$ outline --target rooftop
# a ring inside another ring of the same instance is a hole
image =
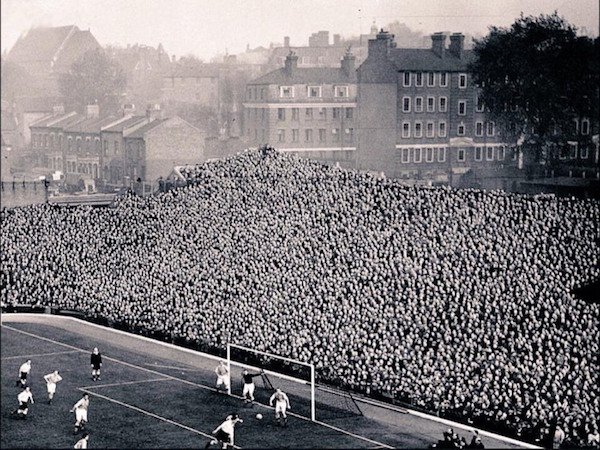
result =
[[[340,67],[335,68],[329,67],[313,67],[309,68],[301,67],[297,67],[293,69],[291,75],[285,68],[281,68],[268,73],[252,81],[251,84],[306,84],[313,83],[318,84],[341,83],[357,83],[357,78],[355,70],[352,70],[348,76]]]
[[[167,121],[168,119],[158,119],[144,125],[130,133],[125,137],[129,138],[143,138],[147,132]]]
[[[54,115],[52,114],[44,117],[32,123],[29,127],[50,127],[57,128],[66,127],[83,120],[83,116],[82,116],[75,112],[71,112],[66,114]]]
[[[69,132],[86,133],[99,133],[102,127],[114,122],[117,118],[113,116],[108,116],[103,118],[90,118],[75,122],[69,125],[64,127],[65,131]]]
[[[474,56],[473,52],[469,50],[463,51],[463,58],[458,58],[453,54],[446,50],[443,58],[439,57],[430,49],[416,49],[394,48],[390,50],[389,58],[400,71],[466,71],[469,63],[471,62]]]
[[[122,132],[126,129],[136,125],[147,119],[145,116],[132,116],[132,117],[125,119],[114,125],[104,129],[101,131],[114,132]]]

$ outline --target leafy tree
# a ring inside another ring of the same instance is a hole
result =
[[[87,52],[74,62],[69,73],[60,75],[59,80],[60,93],[65,97],[67,107],[81,111],[85,110],[85,105],[98,104],[102,113],[111,113],[116,111],[120,104],[120,99],[125,90],[126,78],[122,68],[114,61],[110,60],[102,50],[96,49]]]
[[[578,135],[573,122],[584,117],[597,120],[599,99],[599,40],[577,35],[577,29],[555,13],[551,15],[520,17],[508,28],[491,27],[488,36],[475,41],[474,49],[475,57],[470,67],[475,82],[481,86],[480,98],[489,110],[489,115],[528,147],[536,150],[532,156],[539,158],[547,148],[562,144],[571,139],[580,141],[589,137]]]

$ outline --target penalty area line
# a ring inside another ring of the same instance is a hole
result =
[[[26,359],[28,359],[36,357],[41,357],[59,355],[77,353],[81,352],[78,350],[72,350],[70,351],[54,352],[48,353],[36,354],[24,355],[12,356],[2,357],[1,360]]]
[[[78,389],[86,389],[101,388],[119,386],[138,384],[151,382],[166,381],[171,381],[171,378],[162,377],[164,378],[159,378],[143,380],[124,382],[105,384],[97,384],[86,386],[81,387]]]
[[[172,420],[137,407],[103,395],[97,393],[83,388],[79,388],[77,389],[89,395],[92,395],[135,411],[154,418],[179,427],[188,431],[192,432],[210,439],[211,440],[216,440],[214,436],[196,429]],[[241,449],[241,447],[234,445],[233,447],[237,449]]]

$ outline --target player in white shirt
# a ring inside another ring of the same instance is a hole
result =
[[[48,404],[52,404],[53,397],[56,391],[56,387],[57,383],[61,381],[62,377],[59,374],[58,369],[52,373],[45,375],[44,378],[47,384],[48,398]]]
[[[215,372],[217,376],[216,387],[217,391],[220,391],[221,384],[225,386],[226,391],[229,391],[230,385],[230,375],[227,367],[224,361],[220,361],[220,364],[216,367]]]
[[[79,430],[83,430],[88,420],[87,414],[89,406],[89,395],[85,394],[73,407],[69,412],[75,412],[76,417],[76,421],[74,431],[76,434]]]
[[[33,405],[34,402],[30,388],[26,387],[19,395],[18,393],[17,399],[19,403],[19,407],[12,413],[17,415],[17,418],[22,419],[26,419],[28,412],[28,404],[30,401]]]
[[[287,419],[286,410],[291,409],[288,396],[278,388],[274,394],[270,398],[269,404],[273,407],[273,402],[275,402],[275,418],[278,425],[281,424],[281,416],[283,419],[283,424],[287,426]]]
[[[237,423],[243,423],[243,421],[237,414],[233,414],[226,417],[225,421],[220,425],[211,433],[215,435],[216,440],[222,444],[222,449],[227,449],[228,446],[234,446],[234,428]],[[212,444],[216,444],[216,441],[212,441],[207,444],[205,448],[208,448]]]
[[[77,449],[87,449],[88,447],[89,434],[87,432],[83,434],[81,439],[75,444],[74,448]]]
[[[31,360],[28,360],[20,366],[19,373],[19,378],[16,383],[16,386],[19,386],[23,388],[27,385],[27,378],[30,372],[31,368]]]

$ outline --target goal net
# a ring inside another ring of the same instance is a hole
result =
[[[315,380],[315,368],[311,364],[229,343],[227,349],[227,362],[231,376],[230,394],[241,395],[243,386],[242,373],[245,369],[254,374],[263,373],[254,378],[256,389],[254,395],[256,402],[268,405],[269,400],[275,389],[279,388],[288,395],[291,407],[290,413],[315,421],[362,415],[361,410],[351,394],[337,389],[316,385]]]

